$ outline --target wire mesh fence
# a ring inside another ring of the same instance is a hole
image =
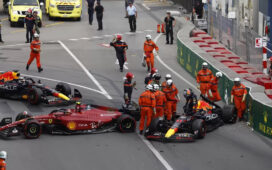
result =
[[[219,9],[214,10],[210,6],[208,12],[209,13],[208,18],[208,29],[209,33],[212,37],[216,39],[226,46],[229,49],[242,58],[247,61],[252,65],[253,65],[260,70],[262,69],[262,49],[258,48],[255,48],[255,38],[259,38],[260,36],[253,30],[251,28],[240,22],[236,19],[230,19],[225,16],[223,16],[221,10]]]

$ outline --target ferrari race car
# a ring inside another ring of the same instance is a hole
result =
[[[27,138],[32,139],[38,138],[43,133],[47,133],[55,135],[63,135],[84,134],[103,133],[108,132],[112,132],[118,130],[121,132],[134,132],[136,127],[136,122],[139,117],[139,110],[118,109],[114,108],[107,107],[94,105],[82,105],[79,103],[77,103],[74,109],[63,109],[55,110],[50,113],[46,115],[32,116],[24,112],[18,114],[14,123],[11,117],[3,118],[0,124],[0,135],[4,138],[15,136],[22,134]]]
[[[74,89],[74,94],[72,94],[72,92],[71,88],[68,84],[64,83],[61,82],[56,85],[55,89],[54,89],[42,84],[40,81],[36,82],[31,78],[27,77],[18,77],[20,78],[9,81],[0,81],[0,97],[5,98],[19,100],[23,99],[28,101],[31,105],[37,105],[41,103],[52,106],[61,105],[67,105],[72,104],[81,99],[82,97],[81,93],[76,89]]]
[[[178,116],[177,117],[174,122],[168,121],[166,120],[154,119],[145,133],[145,137],[150,140],[154,140],[166,142],[192,142],[196,139],[200,139],[205,137],[206,133],[214,130],[221,126],[225,123],[233,123],[237,116],[235,107],[232,105],[225,105],[222,109],[221,107],[205,98],[202,98],[214,108],[209,112],[201,110],[198,110],[195,114],[191,115],[185,114]]]

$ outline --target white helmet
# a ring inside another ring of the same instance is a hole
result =
[[[165,79],[167,80],[172,78],[173,77],[169,74],[166,74]]]
[[[208,63],[207,62],[203,62],[202,65],[203,66],[208,66]]]
[[[7,159],[7,152],[5,151],[1,151],[0,154],[0,159],[5,159],[3,160]]]
[[[222,77],[223,74],[221,72],[217,72],[216,75],[216,77]]]
[[[35,37],[33,38],[39,38],[39,34],[37,33],[36,32],[33,36]]]
[[[242,80],[240,78],[236,77],[235,79],[234,77],[234,82],[240,82]]]
[[[149,83],[146,87],[147,90],[153,90],[153,86],[150,84]]]
[[[159,88],[160,88],[158,84],[154,84],[153,87],[155,91],[159,90]]]
[[[169,86],[171,86],[173,82],[173,81],[174,80],[170,79],[166,81],[166,84]]]
[[[146,35],[146,39],[149,40],[153,39],[152,38],[151,35]]]

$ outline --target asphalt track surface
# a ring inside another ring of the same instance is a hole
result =
[[[0,46],[0,71],[18,69],[24,74],[38,77],[45,83],[51,86],[55,85],[58,80],[73,83],[84,95],[83,102],[109,106],[121,107],[123,91],[122,85],[124,76],[128,70],[134,73],[138,91],[133,92],[133,98],[136,102],[139,95],[144,89],[144,78],[147,72],[141,65],[142,49],[146,34],[151,34],[155,39],[158,35],[155,31],[157,21],[148,12],[138,5],[139,16],[137,22],[137,33],[133,34],[128,33],[129,29],[127,21],[124,17],[124,1],[102,1],[105,8],[104,23],[104,30],[100,32],[97,31],[96,19],[93,26],[88,25],[87,10],[84,8],[82,21],[48,21],[46,15],[43,22],[49,25],[41,29],[42,53],[42,64],[45,72],[38,73],[34,62],[29,71],[25,71],[25,65],[29,55],[29,46],[24,44],[25,38],[25,33],[22,28],[9,28],[8,21],[4,21],[4,36],[6,43]],[[165,169],[165,166],[136,133],[125,134],[115,133],[88,135],[62,136],[42,135],[38,140],[29,140],[19,137],[0,141],[0,150],[8,151],[8,170],[62,170],[86,169],[104,170],[108,169],[115,170],[125,169],[130,170]],[[270,141],[254,133],[243,123],[238,123],[234,125],[227,125],[207,135],[205,139],[190,143],[170,143],[150,142],[154,148],[169,165],[168,169],[189,170],[203,169],[208,170],[230,169],[265,170],[271,169],[272,150]],[[195,84],[195,80],[180,67],[176,61],[176,46],[165,45],[164,35],[157,42],[160,49],[159,55],[164,66],[156,59],[155,64],[161,74],[171,73],[181,95],[184,88],[195,88],[190,85]],[[55,107],[31,106],[24,102],[0,99],[0,117],[10,116],[15,117],[17,113],[25,110],[33,114],[49,113]],[[100,44],[108,44],[112,39],[112,34],[123,33],[123,38],[129,44],[127,70],[123,73],[119,72],[114,50]],[[94,78],[90,77],[71,55],[71,53],[80,61],[84,67]],[[101,86],[112,99],[101,93]],[[70,55],[59,42],[65,45],[70,50]],[[168,70],[165,65],[171,68],[176,74]],[[181,113],[181,103],[178,108]],[[95,78],[98,84],[94,82]]]

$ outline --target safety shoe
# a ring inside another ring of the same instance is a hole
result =
[[[29,69],[29,65],[27,65],[26,68],[27,72]]]
[[[169,44],[169,42],[166,42],[166,44]]]
[[[123,72],[123,70],[124,69],[120,68],[120,72]]]
[[[42,72],[43,70],[44,69],[40,67],[39,69],[38,67],[38,72]]]

